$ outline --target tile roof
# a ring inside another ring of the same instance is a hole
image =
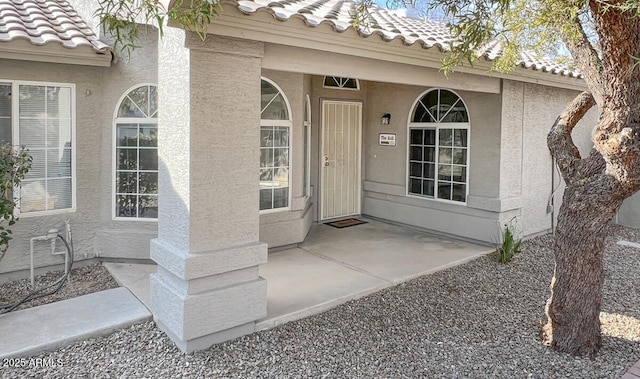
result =
[[[307,26],[314,27],[324,23],[328,24],[339,33],[354,27],[352,23],[357,9],[357,2],[349,0],[238,0],[234,3],[242,13],[249,15],[259,12],[268,12],[276,19],[280,21],[287,21],[294,18],[298,18],[304,21]],[[366,25],[358,30],[359,34],[366,37],[373,35],[378,35],[385,41],[399,40],[406,45],[420,44],[425,49],[437,48],[443,51],[448,51],[452,37],[449,29],[446,24],[432,21],[408,17],[397,11],[384,9],[372,5],[369,9]],[[539,71],[570,77],[580,77],[580,73],[572,70],[549,59],[541,59],[530,53],[522,53],[518,65],[524,68]],[[489,61],[495,60],[504,51],[499,42],[494,42],[487,45],[477,53]]]
[[[72,49],[84,47],[88,47],[98,54],[111,54],[111,48],[107,45],[98,40],[97,36],[66,0],[0,0],[0,42],[8,42],[21,39],[27,40],[34,45],[40,46],[50,44],[60,44],[62,47]]]

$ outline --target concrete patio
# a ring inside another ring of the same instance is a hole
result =
[[[490,247],[455,241],[414,229],[366,218],[367,223],[340,229],[322,224],[314,225],[305,241],[297,247],[269,253],[267,264],[260,266],[260,275],[267,280],[267,316],[256,323],[256,330],[268,329],[287,322],[319,313],[345,302],[416,277],[469,261],[492,251]],[[0,331],[4,338],[0,342],[0,358],[28,357],[43,351],[55,349],[83,339],[94,338],[151,318],[149,310],[150,286],[150,274],[156,271],[156,265],[107,262],[103,264],[122,287],[66,300],[55,303],[1,315]],[[41,328],[17,328],[16,325],[37,325],[40,320],[48,320]]]
[[[340,229],[323,224],[315,224],[304,242],[296,247],[269,253],[268,263],[260,267],[260,275],[267,280],[267,316],[257,322],[256,329],[262,330],[324,311],[345,302],[416,277],[466,262],[493,251],[493,248],[449,239],[412,228],[396,225],[367,218],[361,218],[368,223]],[[127,288],[148,307],[149,301],[149,275],[157,270],[155,265],[115,263],[104,263],[106,267],[121,285]]]

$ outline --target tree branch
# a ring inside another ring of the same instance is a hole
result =
[[[577,174],[576,178],[581,179],[585,178],[594,177],[601,174],[605,172],[606,166],[606,162],[601,154],[595,147],[591,149],[588,157],[581,160],[578,165],[576,174]]]
[[[603,64],[597,52],[589,40],[577,15],[567,17],[562,25],[556,27],[561,31],[560,35],[565,45],[571,54],[574,60],[578,63],[580,71],[597,104],[603,104],[604,95],[602,90],[603,84]]]
[[[572,131],[576,124],[581,120],[588,110],[595,105],[595,100],[591,93],[585,91],[578,95],[564,110],[554,123],[547,137],[547,145],[553,157],[555,158],[561,173],[567,185],[576,179],[579,166],[577,163],[581,160],[580,152],[574,143],[571,136]]]

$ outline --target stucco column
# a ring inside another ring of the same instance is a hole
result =
[[[507,199],[520,198],[522,194],[522,162],[524,110],[524,83],[507,80],[503,80],[502,89],[502,103],[500,153],[500,199]]]
[[[259,160],[260,86],[261,58],[264,49],[261,43],[210,36],[206,42],[181,30],[169,29],[159,48],[159,213],[158,238],[151,242],[151,258],[158,263],[158,273],[151,277],[151,306],[155,321],[183,351],[188,352],[206,348],[216,343],[254,332],[254,321],[266,316],[266,281],[259,277],[258,267],[267,261],[267,245],[259,242],[258,165]]]
[[[507,80],[502,80],[502,106],[500,135],[499,200],[500,208],[497,222],[498,234],[505,222],[509,222],[513,217],[521,216],[523,176],[522,170],[523,164],[523,150],[524,98],[524,83]]]

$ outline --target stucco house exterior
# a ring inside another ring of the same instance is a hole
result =
[[[157,323],[186,352],[253,331],[253,323],[266,313],[266,283],[258,274],[258,266],[268,260],[268,249],[302,242],[313,223],[353,215],[366,215],[480,243],[496,243],[501,225],[515,218],[522,237],[549,232],[561,200],[562,184],[546,146],[547,131],[566,103],[586,87],[578,74],[548,61],[523,54],[520,67],[507,74],[490,71],[491,62],[500,52],[500,45],[489,45],[476,65],[461,67],[448,77],[438,71],[448,42],[448,29],[438,23],[408,18],[397,12],[372,7],[368,27],[356,31],[350,21],[355,5],[348,1],[289,0],[285,1],[243,0],[223,3],[223,13],[211,22],[206,41],[171,24],[161,40],[155,27],[148,26],[139,47],[129,56],[114,53],[109,38],[100,34],[93,1],[36,0],[0,0],[0,136],[6,141],[27,146],[34,157],[34,166],[20,189],[20,222],[13,228],[15,237],[0,267],[0,277],[9,278],[29,269],[29,239],[70,220],[73,227],[76,259],[154,259],[159,271],[152,278],[152,310]],[[619,222],[633,226],[640,224],[638,200],[630,199],[620,212]],[[61,262],[43,246],[36,246],[36,267],[47,267]],[[574,139],[584,154],[590,149],[590,126],[577,129]],[[585,118],[593,125],[598,115],[592,110]]]

